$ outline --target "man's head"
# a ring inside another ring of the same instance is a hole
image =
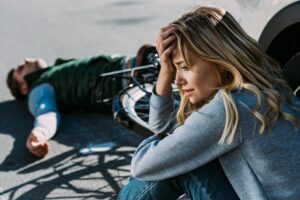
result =
[[[29,90],[29,89],[24,78],[27,75],[31,73],[41,69],[47,67],[47,65],[44,60],[40,59],[34,59],[28,58],[26,59],[25,59],[23,63],[22,63],[15,69],[10,70],[7,76],[7,84],[10,90],[12,95],[17,99],[20,100],[24,100],[28,94]]]

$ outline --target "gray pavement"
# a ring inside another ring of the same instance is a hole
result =
[[[105,114],[63,114],[62,125],[57,134],[50,143],[51,147],[50,153],[46,158],[39,160],[29,154],[25,147],[25,140],[32,127],[33,119],[24,104],[13,99],[6,87],[5,80],[8,71],[26,57],[43,57],[50,65],[56,57],[71,58],[77,58],[102,53],[119,53],[134,54],[142,43],[154,43],[160,27],[168,23],[196,5],[199,1],[187,0],[183,1],[179,0],[91,0],[87,1],[79,0],[0,0],[0,79],[1,83],[0,92],[0,199],[17,199],[21,200],[38,199],[115,199],[121,187],[128,182],[130,160],[135,148],[143,138],[134,133],[119,126],[114,123],[111,115]],[[94,154],[83,154],[85,147],[93,144],[100,144],[104,145]]]

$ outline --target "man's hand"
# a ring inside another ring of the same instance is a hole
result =
[[[27,140],[27,141],[26,145],[29,151],[33,154],[39,157],[43,157],[47,155],[49,150],[49,144],[46,139],[42,132],[38,132],[40,131],[35,131],[33,130],[30,134]]]

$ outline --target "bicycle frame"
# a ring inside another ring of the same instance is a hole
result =
[[[130,78],[133,82],[134,83],[143,91],[148,94],[150,94],[139,82],[134,76],[134,72],[140,70],[154,68],[152,69],[157,69],[159,65],[157,62],[156,63],[147,65],[139,66],[132,68],[128,69],[124,69],[110,72],[100,74],[99,76],[102,77],[113,76],[121,74],[128,72],[130,72]],[[124,77],[127,78],[129,77]]]

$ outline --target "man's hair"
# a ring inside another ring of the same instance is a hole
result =
[[[20,87],[17,81],[13,78],[13,74],[15,70],[16,69],[11,69],[13,70],[10,70],[7,76],[7,80],[6,80],[8,88],[9,88],[12,95],[18,100],[24,100],[26,99],[26,95],[23,95],[21,92]]]

